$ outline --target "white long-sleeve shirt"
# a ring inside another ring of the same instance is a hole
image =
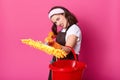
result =
[[[81,43],[82,37],[81,31],[78,25],[74,24],[71,26],[70,27],[67,31],[66,33],[65,40],[67,40],[67,38],[69,35],[73,35],[77,36],[78,40],[77,38],[77,42],[74,48],[76,54],[79,54],[80,52]],[[67,29],[62,29],[62,32],[65,32],[66,30]]]

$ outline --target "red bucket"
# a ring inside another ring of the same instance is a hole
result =
[[[74,55],[75,60],[59,60],[49,65],[50,68],[52,72],[52,80],[81,80],[82,79],[82,75],[84,70],[86,66],[87,65],[83,62],[78,61],[75,55],[75,53],[73,49],[72,50],[72,51]]]

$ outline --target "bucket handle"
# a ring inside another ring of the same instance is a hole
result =
[[[73,48],[69,46],[65,46],[69,48],[70,48],[76,61],[78,60],[75,52]]]

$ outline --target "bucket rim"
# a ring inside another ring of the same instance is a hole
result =
[[[83,62],[78,61],[74,60],[59,60],[55,62],[54,62],[50,64],[49,63],[49,67],[52,71],[56,71],[67,72],[76,71],[85,69],[86,68],[86,64]],[[61,67],[61,68],[53,65],[56,63],[60,63],[58,62],[75,62],[76,63],[75,67],[69,67],[65,68]]]

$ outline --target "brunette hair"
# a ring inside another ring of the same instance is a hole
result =
[[[54,6],[53,9],[52,7],[48,13],[52,10],[58,8],[60,8],[64,10],[65,17],[68,21],[69,25],[70,26],[77,23],[79,21],[77,19],[74,15],[74,14],[69,11],[69,10],[64,7],[60,6]],[[54,34],[57,35],[57,27],[55,23],[53,23],[52,28],[51,28]]]

